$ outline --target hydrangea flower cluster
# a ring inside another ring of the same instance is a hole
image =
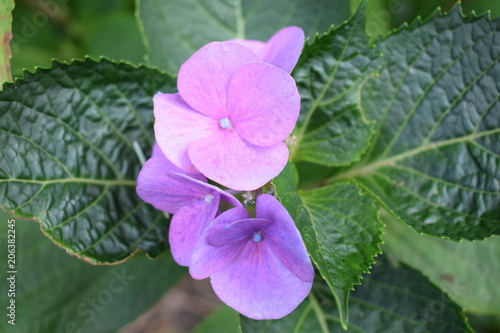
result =
[[[290,215],[277,199],[270,194],[258,194],[255,204],[255,214],[252,218],[243,205],[231,194],[240,191],[254,191],[262,193],[262,187],[281,172],[288,160],[288,149],[284,142],[295,126],[300,110],[300,97],[290,73],[298,60],[304,41],[304,34],[300,28],[288,27],[279,31],[266,43],[250,40],[237,40],[210,43],[198,50],[181,66],[178,77],[178,94],[157,93],[154,98],[155,130],[156,141],[151,158],[144,165],[137,179],[137,193],[145,201],[162,211],[173,214],[169,231],[169,241],[173,257],[181,265],[189,267],[190,274],[196,279],[210,278],[215,292],[227,304],[242,314],[254,319],[278,319],[293,311],[308,294],[312,286],[314,270],[303,241]],[[229,189],[225,190],[208,183],[207,178]]]

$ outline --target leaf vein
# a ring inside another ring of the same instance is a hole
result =
[[[316,110],[320,102],[326,93],[328,89],[332,83],[335,76],[339,67],[343,60],[344,55],[348,44],[350,43],[356,30],[354,27],[350,29],[350,33],[347,38],[345,44],[346,45],[343,49],[333,69],[329,76],[327,81],[317,97],[313,99],[311,106],[307,112],[306,117],[302,126],[297,136],[297,146],[299,146],[302,139],[308,126],[313,114]],[[309,74],[309,86],[312,87],[311,79],[313,76]],[[313,92],[314,91],[310,90],[311,97],[314,96]],[[309,67],[309,72],[311,69]]]
[[[158,223],[162,221],[164,216],[163,214],[157,214],[157,216],[154,221],[142,235],[135,242],[130,245],[128,249],[122,252],[121,254],[125,254],[130,252],[131,250],[135,250],[145,237],[153,230],[157,227]]]
[[[379,158],[382,159],[389,154],[390,151],[399,138],[401,134],[415,114],[417,113],[418,108],[425,99],[427,94],[436,84],[443,75],[447,73],[450,68],[454,65],[468,53],[477,43],[483,39],[486,35],[481,38],[474,41],[467,49],[454,59],[442,69],[437,74],[426,86],[420,96],[416,101],[413,107],[409,112],[391,140],[386,147],[382,153]],[[494,33],[491,30],[490,33]]]
[[[462,97],[489,71],[493,66],[497,64],[497,62],[500,58],[500,57],[494,61],[483,71],[476,76],[460,93],[450,104],[448,108],[444,111],[440,117],[435,123],[424,140],[422,144],[424,145],[429,142],[431,137],[435,132],[444,119],[448,116],[452,109],[454,107],[460,102]],[[498,100],[498,95],[497,98]]]
[[[480,194],[493,195],[499,195],[499,193],[497,192],[493,192],[481,190],[473,189],[475,188],[466,187],[456,183],[452,183],[452,182],[437,178],[427,174],[405,166],[399,165],[393,165],[392,168],[403,170],[407,172],[432,181],[436,183],[440,183],[448,186],[457,188],[462,190],[476,193]]]
[[[4,132],[27,142],[40,151],[45,154],[51,159],[58,165],[59,165],[64,172],[65,173],[70,177],[74,177],[72,173],[55,155],[44,148],[30,139],[29,137],[20,135],[4,130]]]
[[[74,129],[68,124],[62,121],[59,117],[55,117],[51,115],[44,113],[29,106],[21,103],[20,101],[13,102],[16,103],[23,107],[36,113],[44,117],[52,119],[58,123],[62,125],[79,139],[84,143],[88,145],[95,153],[101,157],[104,162],[115,174],[118,179],[122,179],[122,175],[120,173],[115,167],[113,163],[108,159],[106,155],[93,144],[85,137],[80,133]]]
[[[229,35],[234,35],[236,39],[238,35],[238,31],[233,29],[228,25],[215,16],[206,6],[206,2],[204,1],[194,1],[195,5],[214,25],[219,26],[222,30],[226,31]],[[217,2],[207,2],[213,4],[217,7]]]
[[[126,220],[126,219],[137,211],[140,207],[144,205],[144,202],[141,202],[128,211],[121,218],[115,222],[113,226],[110,228],[96,240],[84,249],[77,252],[77,255],[80,255],[85,252],[92,248],[93,248],[99,244],[118,228],[122,222]]]
[[[51,231],[61,227],[73,221],[79,216],[80,216],[94,206],[106,195],[108,191],[110,186],[106,186],[98,196],[86,206],[82,207],[83,209],[80,210],[73,215],[69,217],[57,224],[48,228],[44,227],[44,231]]]
[[[434,203],[418,193],[414,192],[409,188],[403,185],[400,185],[399,188],[407,193],[412,196],[423,201],[429,205],[437,209],[441,214],[441,210],[456,213],[462,216],[478,220],[489,222],[497,223],[500,221],[488,219],[478,216],[467,214],[460,211],[455,210],[446,206],[441,206]],[[385,175],[380,173],[376,174],[390,183],[396,184],[396,182]]]
[[[104,121],[121,140],[133,151],[134,149],[131,143],[124,135],[114,124],[101,106],[100,106],[86,93],[84,91],[77,88],[78,86],[72,77],[66,73],[67,78],[73,82],[75,88],[90,104],[94,106],[101,116]],[[107,79],[99,72],[95,71],[93,72],[99,75],[103,80]],[[127,100],[127,98],[124,99]]]

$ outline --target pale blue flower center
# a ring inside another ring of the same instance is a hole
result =
[[[230,118],[222,118],[224,119],[220,119],[219,123],[221,128],[224,129],[230,128],[231,127],[231,123],[229,119]]]
[[[209,194],[207,194],[204,199],[207,203],[209,203],[213,200],[214,196]]]
[[[261,233],[260,231],[255,233],[254,233],[253,237],[253,241],[255,242],[259,242],[262,241],[263,238]]]

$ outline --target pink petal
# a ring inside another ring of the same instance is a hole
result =
[[[206,194],[210,194],[214,196],[220,196],[222,200],[226,201],[228,203],[236,207],[242,207],[241,203],[235,197],[223,190],[218,187],[209,184],[205,181],[194,179],[193,178],[181,173],[168,172],[167,175],[171,178],[177,180],[182,183],[186,186],[188,185],[199,190],[202,193]]]
[[[237,207],[229,210],[223,213],[216,218],[202,236],[193,253],[190,268],[190,273],[193,278],[198,279],[203,279],[208,277],[217,271],[222,269],[232,262],[241,250],[244,245],[237,243],[235,243],[220,247],[215,247],[210,245],[206,242],[207,234],[221,231],[237,220],[248,219],[249,216],[246,210],[241,207]]]
[[[157,93],[154,98],[154,107],[155,123],[154,127],[156,140],[162,151],[165,155],[173,164],[186,171],[193,172],[197,171],[192,164],[187,153],[187,148],[192,141],[208,136],[220,127],[218,122],[196,111],[189,107],[178,94],[165,94]]]
[[[313,282],[305,282],[289,271],[266,245],[265,241],[257,243],[250,240],[232,263],[211,276],[211,282],[214,290],[221,300],[245,316],[255,319],[278,319],[288,314],[296,308],[310,292]]]
[[[259,41],[255,40],[239,39],[232,39],[231,42],[235,42],[245,47],[250,50],[256,55],[260,58],[266,46],[266,43]]]
[[[193,142],[188,149],[189,157],[197,169],[208,178],[218,183],[235,190],[254,190],[262,186],[279,174],[286,164],[288,157],[288,149],[285,144],[281,142],[273,146],[267,147],[259,147],[250,144],[241,139],[233,129],[229,128],[225,130],[219,130],[215,132],[210,136]]]
[[[249,218],[236,221],[226,226],[224,229],[215,231],[208,229],[206,237],[206,241],[210,246],[219,247],[251,239],[257,233],[271,225],[273,221],[265,219],[255,218]]]
[[[175,213],[171,221],[169,232],[169,241],[171,250],[173,257],[178,264],[184,266],[189,266],[191,262],[191,257],[196,246],[203,232],[214,218],[216,213],[219,201],[217,196],[210,203],[203,200],[184,206]]]
[[[173,179],[167,175],[170,172],[184,172],[175,166],[163,155],[159,149],[153,148],[154,155],[144,165],[137,178],[137,185],[136,192],[142,200],[152,205],[157,209],[170,213],[175,213],[183,206],[195,200],[198,200],[198,196],[205,195],[194,190],[183,182]],[[197,178],[197,182],[206,182],[206,178],[199,174],[191,174],[184,176],[190,179],[190,176]]]
[[[274,197],[268,194],[262,194],[257,198],[256,207],[256,217],[273,221],[273,224],[266,228],[263,232],[264,241],[268,244],[270,248],[285,267],[302,280],[306,282],[312,282],[314,278],[314,269],[301,236],[292,218],[282,204]]]
[[[291,73],[297,62],[301,53],[304,43],[305,37],[302,28],[291,26],[282,29],[273,35],[267,43],[265,48],[260,55],[262,61],[278,67],[289,73]]]
[[[258,61],[258,57],[249,50],[243,46],[233,42],[213,42],[206,45],[193,54],[180,68],[177,83],[179,92],[183,99],[194,109],[208,116],[218,120],[227,117],[226,104],[226,98],[228,85],[231,78],[237,70],[248,63]]]
[[[196,170],[195,172],[187,172],[181,169],[176,166],[169,160],[166,157],[161,150],[161,149],[156,141],[153,145],[152,153],[152,157],[157,158],[159,163],[161,163],[161,168],[157,171],[160,171],[164,174],[171,173],[178,173],[182,174],[188,178],[192,178],[197,180],[206,184],[208,179]]]
[[[235,73],[229,85],[227,105],[229,112],[229,118],[233,127],[246,141],[259,146],[270,146],[285,140],[294,128],[300,112],[300,96],[296,87],[295,82],[291,76],[279,68],[263,63],[253,63],[245,66]]]

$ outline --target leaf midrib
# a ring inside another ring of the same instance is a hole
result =
[[[435,143],[428,143],[403,153],[386,158],[374,161],[374,162],[358,166],[340,173],[334,176],[326,181],[327,184],[335,182],[342,179],[354,178],[360,176],[366,176],[375,173],[379,168],[390,166],[395,166],[397,162],[405,159],[431,150],[435,150],[447,146],[468,142],[473,142],[473,140],[483,137],[500,133],[500,127],[492,130],[479,133],[474,133],[464,136]]]

